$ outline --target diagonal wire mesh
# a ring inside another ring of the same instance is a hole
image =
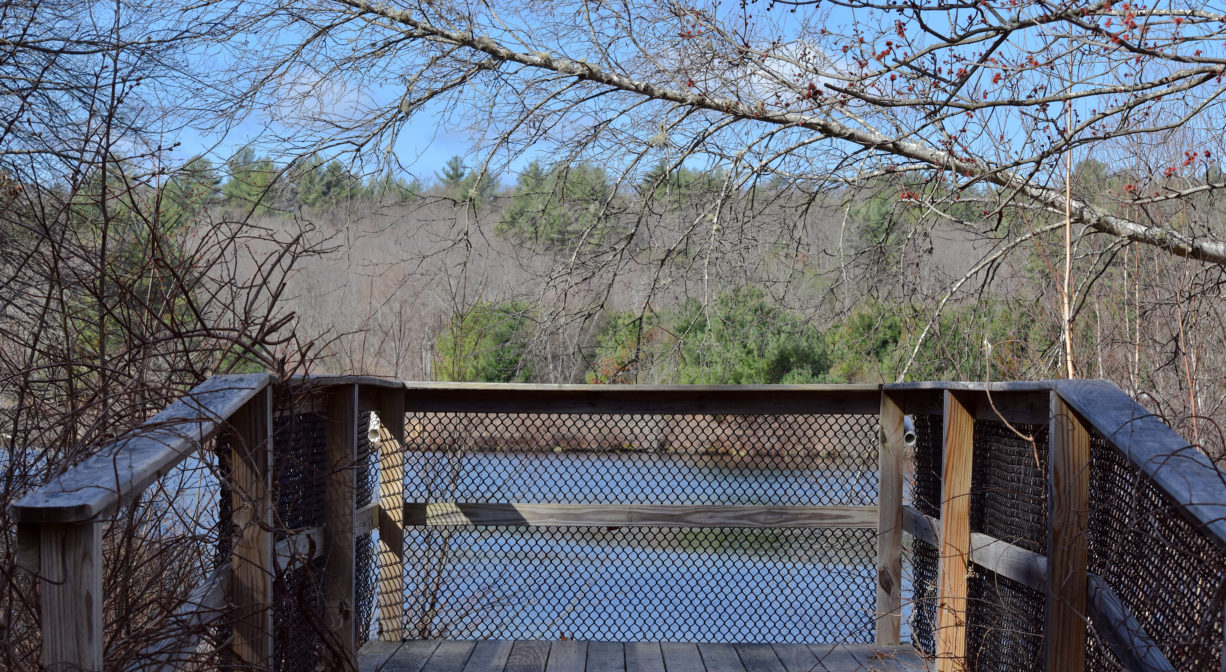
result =
[[[1181,513],[1176,503],[1095,431],[1091,436],[1091,511],[1088,570],[1104,578],[1178,671],[1219,669],[1221,663],[1223,635],[1223,606],[1226,601],[1226,554]],[[1092,645],[1094,669],[1119,669],[1110,654],[1096,642]]]
[[[911,552],[913,597],[910,623],[914,647],[927,655],[935,655],[935,634],[937,626],[937,602],[939,556],[937,547],[913,538]],[[914,484],[911,489],[912,503],[920,513],[936,518],[940,516],[942,417],[934,414],[915,414],[913,418],[916,437],[914,452]]]
[[[1088,571],[1103,578],[1176,669],[1183,671],[1216,669],[1221,665],[1224,609],[1226,605],[1226,553],[1184,515],[1176,503],[1098,432],[1090,431],[1090,506]],[[975,423],[971,497],[971,529],[1038,554],[1047,554],[1047,485],[1048,439],[1045,425],[1018,425],[1017,430],[1034,438],[1033,445],[1000,423],[980,418]],[[973,564],[968,579],[967,636],[968,670],[1030,670],[1043,655],[1046,606],[1044,594]],[[916,648],[934,654],[939,549],[915,539],[911,555],[915,601],[911,620]],[[912,502],[925,515],[939,516],[941,489],[941,417],[916,415],[917,442]],[[1087,639],[1087,669],[1100,672],[1126,669],[1090,621]]]
[[[418,527],[406,529],[404,602],[410,638],[570,639],[616,641],[868,642],[873,638],[875,595],[875,529],[793,529],[580,526],[574,527]],[[871,506],[877,504],[877,419],[868,415],[730,415],[411,413],[406,417],[405,502],[814,506]]]

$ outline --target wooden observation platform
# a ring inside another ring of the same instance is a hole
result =
[[[845,386],[568,386],[405,383],[364,377],[330,377],[276,381],[269,375],[214,376],[118,441],[11,505],[21,563],[34,577],[30,602],[38,604],[42,665],[55,669],[242,669],[587,671],[1054,670],[1223,670],[1226,599],[1226,477],[1211,461],[1109,382],[1057,381],[993,384],[929,383]],[[198,574],[193,586],[174,578],[182,603],[172,614],[127,613],[105,600],[104,581],[156,577],[161,565],[116,565],[107,535],[119,519],[148,509],[195,511],[181,530],[161,517],[149,536],[196,550],[174,576]],[[145,646],[120,650],[109,633],[139,629]]]

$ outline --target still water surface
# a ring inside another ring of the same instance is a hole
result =
[[[875,536],[872,530],[719,530],[636,528],[486,528],[451,530],[417,528],[406,541],[421,554],[407,561],[406,606],[414,636],[539,639],[807,642],[872,641],[875,598]],[[407,501],[828,505],[866,506],[876,504],[877,473],[860,465],[828,465],[812,470],[728,468],[677,456],[636,454],[410,453],[406,467]]]

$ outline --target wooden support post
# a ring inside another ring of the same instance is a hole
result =
[[[355,541],[355,450],[358,432],[358,385],[338,385],[329,390],[326,404],[327,414],[326,452],[328,468],[326,480],[324,545],[325,561],[323,582],[324,604],[323,622],[331,639],[327,647],[329,659],[327,665],[329,670],[356,670]]]
[[[966,670],[966,642],[967,580],[970,551],[969,515],[973,451],[974,419],[968,405],[956,393],[944,391],[944,442],[941,517],[938,623],[936,635],[937,668],[939,672],[953,672]]]
[[[1049,566],[1047,595],[1046,658],[1048,672],[1081,672],[1085,669],[1088,529],[1089,515],[1089,433],[1081,421],[1055,391],[1051,394],[1048,493],[1048,539]]]
[[[101,522],[83,522],[66,524],[42,524],[38,532],[39,544],[39,577],[40,623],[42,634],[41,663],[45,669],[67,669],[91,672],[101,671],[103,663],[103,616]]]
[[[404,432],[405,397],[403,389],[384,392],[379,401],[380,440],[379,445],[380,462],[379,471],[380,489],[378,502],[379,512],[380,547],[378,557],[377,599],[380,639],[386,641],[401,641],[405,636],[404,621],[405,616],[404,601],[403,546],[405,437]]]
[[[895,646],[900,644],[902,585],[902,511],[904,444],[904,420],[902,410],[888,394],[882,392],[879,420],[880,432],[877,555],[876,645],[881,646]]]
[[[232,576],[229,599],[234,606],[232,651],[237,664],[244,669],[265,669],[273,663],[273,615],[274,551],[272,475],[272,389],[264,388],[230,419],[234,432],[232,439],[232,511],[235,539],[231,558]]]

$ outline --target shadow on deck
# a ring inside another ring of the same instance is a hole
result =
[[[851,672],[855,671],[908,672],[929,669],[925,661],[909,647],[879,647],[860,644],[735,644],[655,642],[637,643],[558,641],[431,641],[373,642],[361,648],[358,668],[363,672],[769,672]]]

